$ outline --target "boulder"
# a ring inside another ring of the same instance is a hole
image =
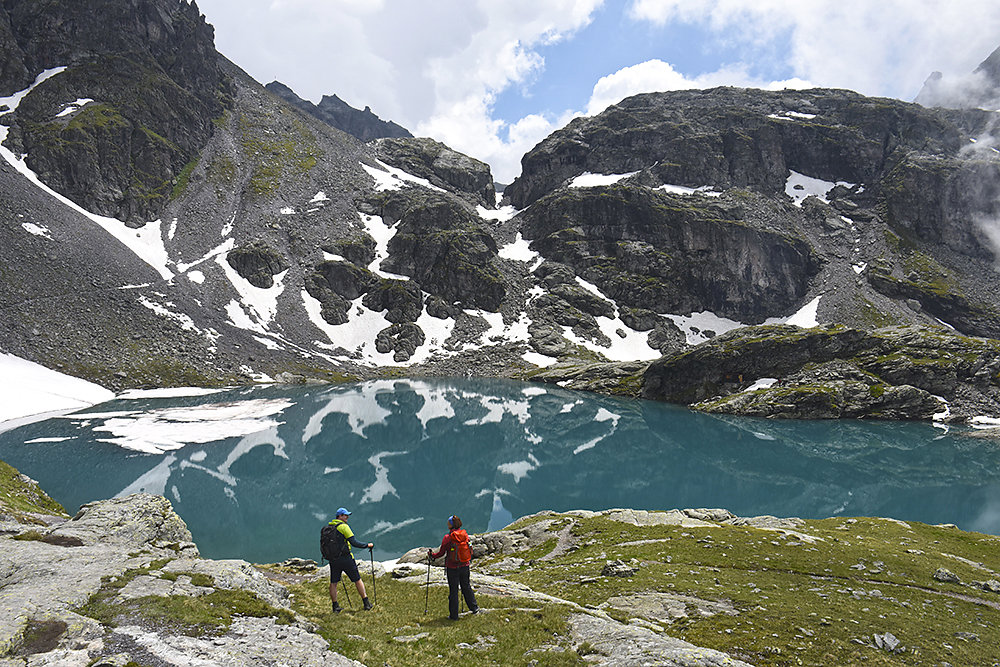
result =
[[[949,583],[960,584],[961,582],[960,578],[949,570],[945,568],[938,568],[933,574],[933,579],[940,582]]]
[[[398,324],[415,322],[420,316],[423,310],[423,295],[419,285],[411,281],[384,279],[373,285],[363,299],[362,303],[371,310],[377,312],[385,311],[385,316],[388,321]]]
[[[401,324],[395,324],[382,330],[377,334],[375,342],[377,351],[384,354],[392,352],[394,356],[394,361],[401,362],[408,360],[414,353],[418,347],[424,343],[425,337],[423,330],[416,324],[409,322]]]
[[[259,243],[234,249],[227,254],[226,261],[239,275],[256,287],[264,289],[272,287],[274,283],[273,276],[280,273],[288,268],[288,262],[281,254],[265,244]]]
[[[427,179],[431,184],[454,192],[471,203],[493,209],[496,204],[496,195],[491,171],[487,164],[456,151],[441,143],[428,138],[386,138],[375,143],[375,154],[385,162],[415,176]]]

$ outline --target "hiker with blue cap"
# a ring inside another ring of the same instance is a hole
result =
[[[350,546],[372,550],[374,543],[363,543],[358,540],[345,520],[352,513],[343,507],[336,509],[335,518],[321,531],[321,549],[323,557],[330,562],[330,581],[329,592],[332,603],[332,610],[335,614],[343,609],[338,603],[338,585],[344,572],[355,584],[366,611],[372,609],[373,605],[369,600]]]

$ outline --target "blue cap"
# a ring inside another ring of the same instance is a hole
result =
[[[337,515],[348,515],[348,516],[352,513],[345,508],[342,507],[337,509],[335,517]]]

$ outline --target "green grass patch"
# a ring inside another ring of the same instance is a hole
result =
[[[433,586],[426,592],[416,576],[404,581],[382,577],[377,580],[377,604],[372,611],[363,612],[355,590],[350,590],[353,606],[338,614],[331,613],[327,580],[293,586],[294,609],[316,624],[332,650],[368,665],[419,666],[431,664],[494,665],[576,665],[587,664],[571,645],[567,627],[568,607],[504,597],[492,597],[477,592],[477,600],[483,611],[477,615],[465,614],[457,621],[448,620],[447,587]],[[338,601],[346,607],[346,599],[342,589]],[[428,613],[424,614],[426,593],[429,597]]]
[[[700,615],[692,604],[685,619],[646,618],[665,627],[667,633],[699,645],[723,651],[756,665],[941,664],[992,664],[1000,634],[996,622],[1000,596],[964,584],[993,579],[1000,568],[1000,538],[948,528],[878,519],[830,519],[807,522],[800,532],[823,539],[812,543],[793,535],[738,526],[687,528],[672,526],[638,527],[598,518],[578,520],[572,532],[579,540],[577,549],[550,561],[533,560],[531,567],[506,575],[539,591],[585,605],[596,605],[646,592],[683,595],[736,609],[737,614]],[[634,576],[626,578],[600,576],[606,560],[637,560],[640,566]],[[893,633],[905,648],[896,655],[873,647],[873,634]],[[943,584],[932,577],[938,567],[946,567],[960,577],[963,584]],[[618,620],[630,621],[630,612],[610,606],[605,609]],[[549,544],[519,556],[536,558]]]
[[[116,627],[121,620],[159,628],[170,632],[192,636],[217,636],[225,633],[236,616],[274,617],[279,624],[292,624],[296,618],[287,610],[273,607],[248,591],[219,589],[201,597],[177,596],[150,596],[123,601],[117,600],[117,594],[130,582],[140,575],[152,575],[174,581],[182,574],[187,574],[196,586],[214,586],[214,580],[208,575],[192,573],[162,573],[162,568],[170,560],[165,559],[152,562],[146,567],[133,569],[118,577],[105,577],[101,587],[86,604],[75,611],[92,618],[109,627]]]
[[[25,480],[21,473],[4,461],[0,461],[0,506],[17,515],[19,519],[29,522],[36,522],[29,517],[21,516],[25,513],[37,513],[49,515],[68,516],[64,508],[41,490],[37,485]]]
[[[183,167],[178,175],[174,180],[173,189],[171,195],[171,200],[177,199],[186,189],[190,181],[190,176],[197,165],[199,158],[196,156]]]

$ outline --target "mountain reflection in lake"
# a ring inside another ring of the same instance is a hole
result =
[[[449,514],[460,514],[471,533],[500,528],[519,516],[547,509],[724,507],[740,515],[768,514],[806,517],[877,515],[935,523],[950,522],[967,529],[1000,534],[1000,448],[995,442],[923,424],[849,421],[770,421],[711,416],[664,404],[574,392],[555,387],[496,380],[434,380],[379,381],[322,388],[267,387],[207,393],[180,398],[143,398],[113,401],[82,412],[0,433],[0,457],[33,478],[71,513],[86,502],[138,491],[164,494],[187,523],[204,556],[272,562],[295,556],[318,559],[318,530],[341,504],[354,511],[352,526],[361,539],[376,542],[376,556],[387,557],[439,541]]]

